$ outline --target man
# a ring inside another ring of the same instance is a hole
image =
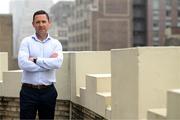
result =
[[[55,89],[54,84],[56,82],[55,73],[55,69],[57,69],[61,67],[63,60],[62,47],[59,41],[55,39],[52,38],[48,33],[48,29],[50,28],[51,24],[49,17],[49,16],[45,11],[41,10],[38,11],[33,14],[33,19],[32,24],[35,30],[35,34],[34,34],[23,39],[22,41],[19,49],[18,60],[19,67],[23,70],[22,80],[22,85],[20,93],[20,119],[35,119],[37,111],[38,111],[38,115],[39,119],[54,119],[54,115],[57,95],[56,87]]]

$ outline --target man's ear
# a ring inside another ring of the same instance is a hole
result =
[[[50,19],[49,24],[49,29],[52,25],[52,23]]]
[[[32,26],[34,27],[34,22],[32,22]]]

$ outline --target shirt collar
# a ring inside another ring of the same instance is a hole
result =
[[[42,41],[38,39],[35,33],[32,35],[32,39],[36,40],[36,41],[45,43],[46,42],[49,40],[51,40],[51,38],[49,34],[48,34],[47,38]]]

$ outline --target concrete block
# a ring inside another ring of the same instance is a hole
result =
[[[103,92],[99,93],[99,91],[96,95],[96,105],[95,109],[96,107],[95,112],[104,117],[106,117],[106,108],[110,107],[111,105],[111,93],[110,92],[106,92],[102,93]]]
[[[111,115],[112,111],[111,110],[111,106],[108,106],[105,111],[105,118],[108,118],[106,119],[111,120]]]
[[[169,90],[167,93],[167,119],[169,120],[173,120],[171,119],[176,120],[180,120],[180,89],[172,89],[174,90]]]
[[[104,73],[110,73],[110,52],[108,51],[86,51],[82,52],[75,52],[70,54],[70,70],[71,88],[71,100],[76,103],[80,103],[79,102],[76,97],[76,96],[80,94],[80,87],[85,87],[86,85],[86,74]]]
[[[97,94],[95,93],[100,92],[98,93],[104,92],[102,93],[107,92],[111,92],[111,74],[89,74],[87,75],[86,76],[86,90],[87,94],[86,92],[87,95],[86,96],[88,101],[86,102],[87,104],[87,108],[88,108],[93,111],[96,111],[97,109],[97,104],[96,106],[97,101],[96,99],[92,99],[92,98],[96,98]],[[105,111],[105,110],[106,109],[102,110]],[[98,99],[100,100],[102,99]],[[100,102],[102,101],[98,101]],[[102,102],[103,104],[103,101]]]
[[[9,97],[19,97],[19,93],[21,88],[21,82],[22,70],[11,70],[13,71],[8,71],[3,73],[3,87],[4,95],[2,96]]]
[[[111,59],[112,89],[112,119],[134,119],[132,120],[146,119],[148,109],[153,108],[166,108],[166,92],[168,89],[179,88],[180,86],[180,57],[180,47],[138,47],[136,48],[117,49],[111,51]]]
[[[0,52],[0,81],[3,81],[3,72],[8,71],[8,53],[6,52]]]
[[[56,82],[55,84],[57,91],[59,94],[57,99],[70,100],[70,97],[71,93],[70,95],[71,90],[70,85],[71,81],[70,83],[70,63],[69,65],[70,59],[70,53],[68,52],[63,52],[63,56],[64,58],[63,63],[61,67],[61,68],[56,71]]]
[[[84,87],[80,87],[80,104],[85,107],[87,107],[86,100],[87,102],[86,92],[86,88]]]
[[[4,95],[3,86],[3,81],[0,81],[0,96],[3,96]]]
[[[167,120],[167,115],[166,110],[167,112],[166,108],[160,108],[162,109],[158,108],[160,109],[149,109],[147,115],[147,120]]]

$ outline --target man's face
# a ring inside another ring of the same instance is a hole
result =
[[[36,15],[33,22],[32,22],[34,29],[35,27],[36,33],[41,34],[46,34],[51,24],[49,20],[48,22],[47,16],[44,14],[39,14],[41,15]]]

